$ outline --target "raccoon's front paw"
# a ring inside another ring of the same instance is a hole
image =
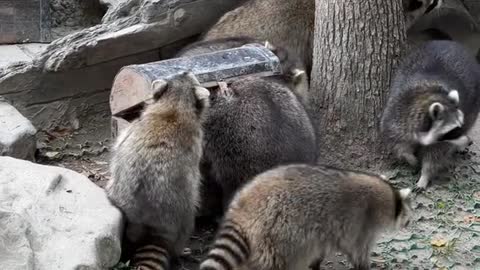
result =
[[[233,96],[233,91],[229,88],[227,83],[225,82],[218,82],[219,91],[219,95],[221,96],[228,97]]]
[[[420,193],[426,190],[427,186],[428,186],[429,182],[428,178],[424,176],[421,176],[417,183],[415,189],[414,187],[414,192],[416,193]]]
[[[422,187],[417,186],[413,188],[412,191],[413,193],[420,194],[424,192],[425,190],[426,192],[426,188],[422,188]]]
[[[458,151],[464,151],[472,142],[472,141],[468,136],[464,135],[465,136],[461,136],[455,139],[450,140],[446,140],[446,142],[455,145]]]

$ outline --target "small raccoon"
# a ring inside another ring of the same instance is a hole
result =
[[[179,74],[168,82],[160,80],[153,83],[153,103],[148,105],[138,120],[132,123],[118,138],[114,146],[111,162],[112,180],[107,184],[106,191],[109,198],[123,213],[127,220],[125,236],[128,242],[137,249],[133,258],[133,264],[141,269],[167,269],[170,264],[170,259],[175,259],[182,254],[183,249],[194,227],[194,218],[199,201],[199,192],[200,176],[199,165],[202,152],[201,146],[203,137],[202,122],[209,103],[209,91],[202,87],[191,72]]]
[[[225,209],[232,196],[241,186],[255,175],[278,165],[293,163],[314,163],[316,159],[315,133],[311,122],[302,104],[287,86],[267,77],[259,78],[254,76],[236,80],[224,90],[211,95],[211,105],[208,116],[204,124],[205,135],[204,153],[201,164],[202,175],[208,176],[204,184],[207,185],[212,182],[218,184],[222,190],[223,205]]]
[[[357,171],[342,170],[331,167],[294,164],[280,167],[261,173],[236,194],[225,216],[212,247],[205,260],[200,266],[200,270],[225,270],[229,269],[270,270],[305,269],[309,268],[318,269],[323,258],[336,251],[340,251],[348,256],[355,269],[370,269],[369,255],[377,237],[383,230],[404,228],[409,224],[412,211],[410,204],[410,189],[396,190],[380,176]]]
[[[473,56],[461,45],[453,41],[443,40],[439,41],[430,41],[421,46],[406,58],[400,66],[393,79],[389,97],[381,119],[381,132],[385,143],[388,149],[392,149],[398,158],[407,162],[414,167],[420,158],[422,167],[421,176],[417,184],[417,189],[424,189],[435,175],[450,162],[451,154],[466,147],[471,141],[466,135],[476,120],[480,109],[480,67]]]
[[[270,50],[279,58],[283,73],[282,75],[272,76],[270,78],[286,84],[289,86],[300,99],[305,106],[308,102],[309,80],[308,76],[305,70],[305,66],[297,55],[292,52],[289,52],[284,48],[274,45],[267,41],[245,36],[240,36],[236,37],[230,37],[196,42],[189,45],[180,50],[175,57],[185,57],[235,48],[254,43],[260,44],[264,44],[265,47]]]
[[[226,37],[247,36],[262,40],[267,40],[285,49],[290,53],[297,54],[306,68],[307,74],[309,74],[312,66],[313,52],[313,39],[315,15],[315,0],[294,0],[288,1],[266,0],[250,0],[221,17],[218,21],[202,38],[202,40],[213,40]]]

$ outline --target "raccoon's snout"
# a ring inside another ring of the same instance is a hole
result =
[[[449,120],[440,118],[435,119],[430,129],[426,132],[421,132],[416,135],[415,138],[421,145],[427,146],[432,144],[438,141],[441,137],[455,129],[460,128],[464,125],[464,115],[461,110],[457,110],[456,114],[453,119]]]

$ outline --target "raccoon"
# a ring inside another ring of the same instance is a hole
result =
[[[278,165],[298,162],[307,163],[314,163],[316,159],[315,133],[311,122],[302,104],[286,85],[268,78],[260,78],[252,76],[234,81],[224,92],[212,93],[209,113],[204,125],[205,134],[204,139],[204,153],[201,164],[202,175],[206,176],[205,185],[216,183],[221,187],[224,209],[238,188],[255,175]]]
[[[312,268],[318,269],[323,258],[335,251],[340,251],[348,256],[355,269],[370,269],[369,255],[376,238],[383,230],[404,228],[409,224],[412,213],[410,202],[410,189],[395,190],[383,177],[364,172],[345,170],[319,165],[292,164],[275,168],[257,175],[254,179],[235,195],[226,214],[209,253],[200,266],[200,270],[224,270],[228,269],[271,270],[304,269]]]
[[[313,39],[315,15],[315,0],[297,0],[287,1],[265,0],[249,0],[240,6],[222,16],[214,26],[201,37],[201,40],[213,40],[226,37],[247,36],[262,40],[266,40],[281,47],[286,49],[288,52],[299,56],[306,69],[308,75],[312,67],[313,45]]]
[[[133,264],[141,269],[168,269],[171,259],[179,258],[194,226],[195,211],[199,203],[199,192],[200,176],[199,165],[202,152],[201,146],[203,137],[202,122],[209,103],[209,91],[201,86],[192,73],[186,71],[167,82],[162,80],[155,81],[152,85],[153,92],[152,103],[147,106],[139,119],[126,128],[118,138],[113,148],[111,163],[112,178],[106,188],[107,196],[123,213],[127,221],[125,233],[126,239],[136,249],[133,259]]]
[[[421,161],[421,176],[417,184],[417,190],[426,188],[431,179],[450,162],[451,154],[466,147],[470,142],[467,133],[476,121],[480,107],[480,67],[473,56],[463,46],[456,42],[445,40],[428,41],[407,57],[399,67],[393,79],[389,97],[381,119],[381,133],[387,148],[392,149],[398,158],[407,162],[414,167]]]
[[[268,49],[272,51],[279,59],[283,73],[280,75],[269,77],[273,80],[276,80],[289,86],[302,102],[304,105],[308,105],[309,93],[309,80],[306,69],[301,60],[296,54],[287,51],[285,48],[274,45],[270,42],[265,40],[257,39],[247,36],[236,36],[234,37],[230,37],[196,42],[188,45],[182,49],[177,53],[176,57],[186,57],[218,51],[241,47],[242,46],[255,43],[264,45]]]

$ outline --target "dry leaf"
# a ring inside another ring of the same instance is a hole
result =
[[[434,239],[431,241],[431,245],[435,247],[442,247],[446,246],[447,242],[447,240],[443,239]]]

